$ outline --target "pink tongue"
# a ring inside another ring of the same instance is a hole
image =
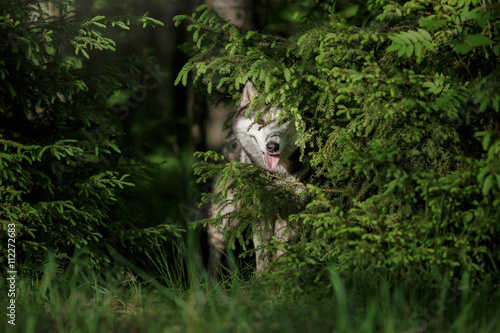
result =
[[[264,154],[264,158],[265,162],[268,166],[269,168],[274,169],[277,165],[279,161],[279,155],[274,155]]]

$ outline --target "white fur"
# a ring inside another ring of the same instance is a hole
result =
[[[233,120],[233,135],[228,140],[224,154],[227,159],[256,165],[272,173],[277,173],[284,177],[295,180],[299,179],[299,175],[305,175],[309,169],[297,167],[297,161],[293,162],[291,157],[297,149],[295,142],[297,138],[297,132],[293,121],[280,121],[281,107],[271,107],[267,113],[263,107],[260,112],[266,112],[256,119],[256,108],[251,104],[257,93],[252,82],[247,81],[243,91],[239,110]],[[269,243],[273,236],[284,242],[288,241],[293,235],[287,221],[277,219],[271,227],[261,225],[256,221],[253,240],[256,251],[256,267],[257,271],[263,270],[271,260],[271,252],[264,247]],[[227,228],[228,221],[224,220],[220,227],[210,225],[208,229],[208,238],[210,251],[209,270],[213,275],[217,275],[223,251],[225,247],[223,239],[223,230]],[[265,163],[264,154],[279,156],[279,162],[273,169]],[[233,205],[224,206],[222,214],[226,214],[235,209]],[[279,149],[270,151],[266,148],[269,143],[279,145]],[[217,206],[212,206],[209,213],[213,218],[217,213]],[[233,198],[232,194],[228,192],[228,199]],[[280,256],[282,252],[274,254],[275,257]]]
[[[245,150],[252,158],[255,164],[268,171],[286,175],[288,167],[288,157],[296,150],[295,142],[297,138],[297,134],[295,126],[293,122],[289,121],[279,124],[277,120],[281,112],[281,108],[272,108],[269,112],[271,115],[266,114],[261,117],[265,122],[264,124],[259,124],[252,117],[246,118],[242,115],[235,121],[233,129],[236,136]],[[263,155],[267,152],[266,146],[271,140],[279,145],[279,151],[275,153],[281,157],[278,164],[273,170],[265,163]]]

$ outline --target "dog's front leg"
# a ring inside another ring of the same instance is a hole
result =
[[[208,236],[209,254],[208,269],[209,273],[213,276],[218,276],[219,272],[218,272],[220,268],[222,259],[222,255],[225,249],[225,243],[223,237],[224,236],[222,230],[215,226],[209,224],[207,232]]]
[[[222,257],[226,247],[226,243],[224,239],[224,232],[228,229],[229,222],[227,219],[223,219],[222,224],[217,226],[213,225],[209,225],[207,230],[209,253],[209,259],[207,268],[210,274],[214,277],[218,277],[220,272],[219,271],[221,267]],[[229,204],[222,209],[220,213],[224,215],[231,213],[234,209],[233,204]],[[216,217],[218,212],[218,206],[212,205],[209,210],[209,216],[212,218]],[[233,200],[233,196],[231,192],[229,192],[227,197],[229,200]]]
[[[288,242],[294,237],[296,233],[295,232],[291,227],[290,223],[285,220],[281,219],[277,219],[275,223],[274,234],[279,241],[283,243],[287,243]],[[281,250],[277,250],[273,257],[274,258],[278,258],[282,255],[283,255],[285,251]]]
[[[271,240],[274,233],[274,226],[270,226],[265,224],[257,226],[254,230],[253,241],[255,249],[256,257],[256,271],[262,271],[269,264],[271,259],[271,255],[270,250],[265,248]]]

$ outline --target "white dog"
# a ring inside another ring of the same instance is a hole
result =
[[[281,122],[277,121],[280,115],[281,107],[273,107],[257,121],[256,116],[256,109],[247,110],[257,93],[252,81],[246,81],[239,107],[233,121],[233,133],[229,138],[223,149],[223,154],[227,160],[247,163],[255,165],[270,172],[292,180],[299,181],[306,178],[310,171],[309,164],[300,162],[300,151],[295,144],[297,134],[294,122],[289,119]],[[256,249],[256,267],[257,271],[263,270],[271,260],[269,251],[263,249],[261,245],[267,245],[274,235],[281,241],[287,241],[291,238],[292,234],[287,222],[282,220],[277,220],[272,229],[257,225],[254,229],[253,243]],[[227,221],[223,221],[220,228],[212,225],[208,226],[209,258],[209,271],[216,276],[225,246],[223,238],[223,231],[227,226]],[[230,205],[225,207],[221,214],[227,214],[234,210],[234,206]],[[216,216],[218,207],[212,206],[209,213],[212,217]],[[228,192],[228,199],[233,200],[232,194]],[[277,252],[275,256],[283,254]]]

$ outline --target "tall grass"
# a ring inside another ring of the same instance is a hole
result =
[[[407,283],[391,281],[387,276],[368,274],[340,275],[333,267],[330,271],[331,288],[320,293],[316,291],[292,297],[279,291],[279,285],[265,283],[256,277],[249,278],[233,264],[218,282],[211,279],[189,260],[179,260],[174,272],[187,271],[186,281],[175,278],[170,263],[158,247],[155,253],[150,253],[149,258],[161,268],[157,277],[142,277],[125,265],[124,271],[95,272],[85,260],[77,260],[63,271],[53,258],[49,258],[39,279],[19,278],[16,326],[9,325],[4,317],[4,332],[40,333],[45,332],[202,332],[497,332],[500,327],[500,293],[492,284],[470,288],[466,275],[459,281],[445,280],[439,285],[423,289]],[[2,310],[7,307],[6,298],[1,297]],[[1,293],[6,295],[5,287]]]

